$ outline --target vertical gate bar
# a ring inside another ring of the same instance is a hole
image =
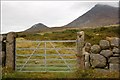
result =
[[[45,66],[45,72],[46,70],[46,41],[45,44],[45,58],[44,62]]]

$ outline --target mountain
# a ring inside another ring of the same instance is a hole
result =
[[[117,24],[119,23],[119,8],[110,6],[108,5],[104,5],[98,4],[96,5],[90,10],[84,14],[68,24],[62,27],[79,27],[77,28],[82,27],[93,27],[104,26],[108,25]]]
[[[87,12],[73,21],[69,23],[66,25],[59,27],[54,27],[50,28],[45,25],[41,23],[36,24],[34,25],[30,28],[22,32],[34,33],[48,31],[53,31],[65,29],[70,28],[81,28],[88,27],[86,28],[95,27],[105,26],[117,24],[119,23],[119,8],[117,7],[113,7],[108,5],[104,5],[98,4],[96,5],[91,9]]]
[[[48,30],[50,28],[45,25],[41,23],[39,23],[32,26],[32,27],[24,31],[25,32],[40,32],[44,30]]]

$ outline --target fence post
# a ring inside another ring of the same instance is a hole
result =
[[[7,34],[6,45],[6,67],[12,69],[10,70],[15,70],[15,40],[16,34],[13,32],[11,32]]]
[[[77,58],[78,68],[83,69],[84,69],[84,56],[82,52],[82,48],[84,47],[84,31],[80,31],[82,32],[77,32]]]

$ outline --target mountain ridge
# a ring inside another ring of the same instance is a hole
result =
[[[104,5],[98,4],[96,5],[90,10],[81,16],[71,22],[64,26],[62,27],[86,27],[90,26],[88,27],[101,26],[105,26],[111,24],[115,24],[119,22],[118,15],[117,16],[118,12],[118,8],[117,7],[113,7],[108,5]]]

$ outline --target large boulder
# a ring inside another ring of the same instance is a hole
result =
[[[120,54],[120,49],[115,47],[114,47],[112,51],[114,54]]]
[[[102,50],[103,49],[107,49],[111,46],[110,45],[109,41],[105,40],[100,40],[99,44]]]
[[[110,50],[103,50],[99,53],[102,55],[106,57],[107,58],[113,55],[113,52]]]
[[[90,63],[93,68],[96,68],[94,67],[98,68],[102,68],[106,67],[107,64],[105,63],[107,62],[105,57],[99,54],[90,54]]]
[[[109,66],[110,71],[118,71],[119,73],[120,69],[120,64],[116,64],[110,63]]]
[[[111,63],[115,63],[113,64],[117,63],[115,64],[120,63],[120,57],[110,57],[108,62]]]
[[[102,50],[101,49],[99,45],[93,45],[91,48],[91,52],[94,53],[98,53]]]

